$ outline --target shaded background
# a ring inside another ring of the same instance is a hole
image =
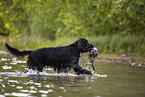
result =
[[[145,0],[1,0],[0,3],[0,43],[1,47],[0,49],[4,49],[3,44],[7,42],[16,47],[22,49],[35,49],[40,47],[66,45],[73,42],[81,37],[88,39],[92,43],[98,48],[100,53],[111,54],[111,53],[120,54],[125,54],[126,56],[133,55],[145,55],[144,50],[145,52],[145,28],[144,30],[145,24]]]

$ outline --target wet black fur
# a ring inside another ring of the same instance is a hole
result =
[[[19,51],[16,49],[11,47],[7,44],[5,44],[8,50],[13,54],[17,56],[19,56],[23,57],[28,54],[30,54],[29,55],[28,59],[27,64],[29,68],[29,69],[33,69],[33,70],[37,69],[38,71],[42,72],[43,68],[43,67],[48,66],[52,66],[57,72],[58,73],[62,72],[69,73],[67,72],[71,69],[69,68],[73,68],[75,72],[77,75],[82,74],[86,74],[91,75],[93,74],[89,71],[85,69],[82,69],[78,64],[79,59],[80,55],[80,53],[91,51],[94,46],[90,44],[89,44],[87,40],[83,38],[82,38],[67,46],[54,47],[42,48],[38,49],[34,51]]]

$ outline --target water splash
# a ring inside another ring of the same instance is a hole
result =
[[[23,75],[21,76],[26,75],[26,76],[31,75],[37,75],[50,76],[77,76],[77,75],[69,73],[58,73],[60,74],[56,73],[48,73],[44,71],[43,72],[39,72],[36,70],[29,69],[27,73],[22,72],[18,72],[18,75]]]
[[[22,97],[26,97],[30,96],[30,94],[22,93],[18,93],[12,92],[14,93],[4,93],[5,96],[15,96]]]
[[[89,75],[78,75],[70,73],[58,73],[60,74],[56,73],[48,73],[44,71],[43,72],[39,72],[36,70],[29,69],[27,73],[21,72],[0,72],[0,75],[15,76],[18,77],[26,77],[30,75],[36,75],[49,76],[91,76]],[[102,75],[98,74],[94,74],[93,77],[107,77],[107,75],[106,74]]]
[[[12,67],[10,66],[5,65],[1,67],[4,69],[12,69]]]
[[[1,61],[6,61],[9,60],[5,58],[1,58]]]

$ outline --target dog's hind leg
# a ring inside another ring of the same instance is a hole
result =
[[[38,61],[33,60],[29,55],[28,59],[27,64],[29,68],[29,69],[36,70],[39,72],[42,72],[43,70],[43,65],[40,61],[36,60]]]
[[[61,72],[65,73],[69,73],[68,72],[70,69],[70,67],[61,67]]]
[[[65,67],[64,72],[64,73],[68,73],[71,68],[69,67]]]

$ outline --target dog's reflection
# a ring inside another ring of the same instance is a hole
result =
[[[36,75],[29,75],[28,78],[28,80],[33,80],[35,82],[42,81],[40,82],[54,83],[56,84],[59,83],[57,84],[62,83],[84,83],[82,82],[87,83],[85,82],[90,83],[94,82],[94,80],[98,77],[90,76],[50,76]]]

